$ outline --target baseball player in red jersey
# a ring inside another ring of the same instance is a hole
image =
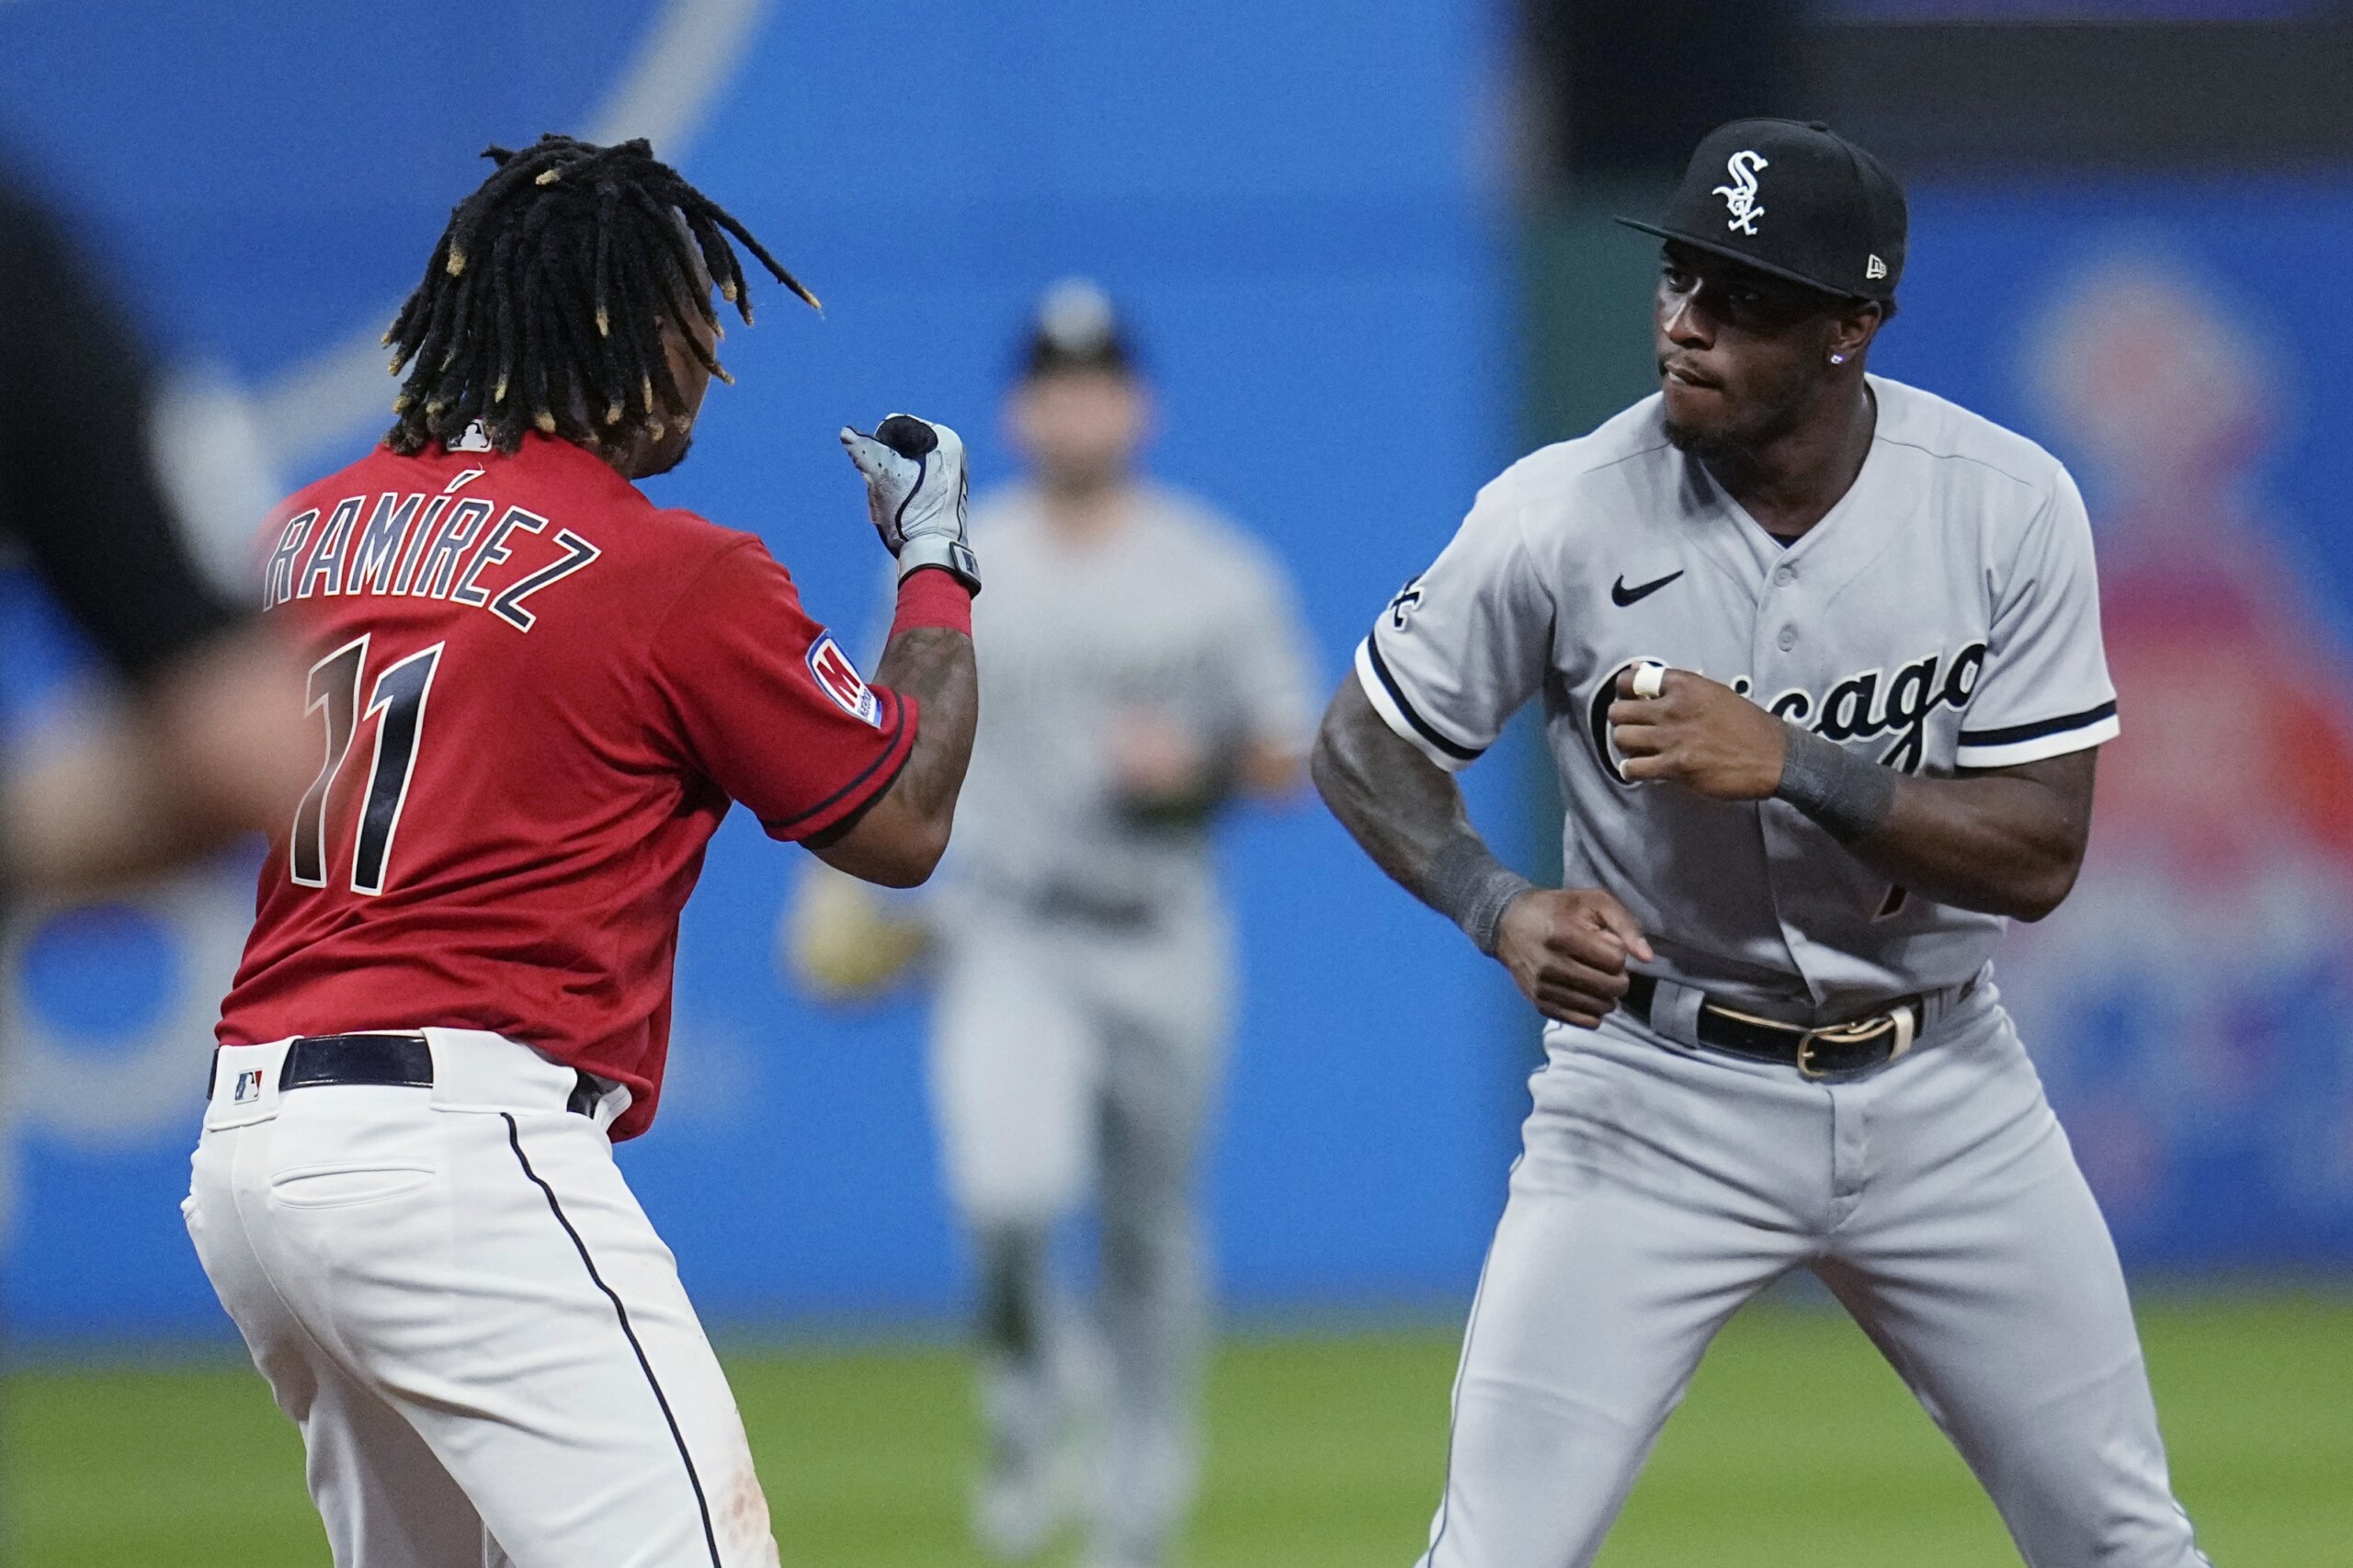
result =
[[[790,578],[756,539],[650,503],[631,483],[680,461],[716,359],[713,285],[750,318],[731,234],[796,293],[807,294],[740,225],[636,142],[604,148],[550,137],[513,154],[460,206],[394,330],[400,418],[378,449],[288,501],[264,536],[263,605],[310,646],[309,711],[324,742],[320,771],[264,864],[256,926],[224,1013],[187,1218],[204,1267],[307,1448],[309,1482],[341,1568],[751,1568],[778,1562],[767,1509],[732,1397],[664,1247],[614,1166],[609,1144],[650,1125],[662,1082],[678,915],[731,801],[847,872],[892,885],[922,881],[944,848],[976,721],[961,447],[950,430],[894,415],[871,437],[842,432],[900,573],[899,616],[871,687],[801,606]]]

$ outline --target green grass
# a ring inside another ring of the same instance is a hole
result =
[[[2016,1563],[1994,1514],[1957,1460],[1851,1325],[1829,1312],[1760,1309],[1735,1322],[1707,1362],[1603,1556],[1605,1568],[1884,1568]],[[246,1368],[210,1365],[167,1369],[30,1369],[12,1377],[6,1433],[17,1539],[5,1561],[32,1568],[324,1568],[325,1550],[301,1489],[299,1444]],[[1186,1562],[1197,1568],[1408,1568],[1422,1543],[1443,1462],[1452,1336],[1403,1334],[1237,1341],[1221,1354],[1210,1395],[1212,1460]],[[2143,1313],[2144,1333],[2181,1493],[2222,1568],[2315,1568],[2353,1563],[2353,1302],[2225,1300],[2160,1304]],[[962,1540],[963,1481],[976,1438],[961,1356],[939,1349],[740,1354],[730,1360],[790,1564],[851,1568],[951,1568],[979,1562]]]

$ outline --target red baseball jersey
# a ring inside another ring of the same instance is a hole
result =
[[[516,455],[459,449],[404,458],[383,449],[297,494],[274,515],[263,540],[264,608],[271,619],[291,619],[310,658],[308,707],[324,742],[322,768],[262,868],[256,923],[217,1034],[223,1043],[260,1043],[299,1034],[441,1026],[494,1030],[633,1090],[616,1138],[642,1132],[655,1111],[666,1049],[678,917],[731,800],[751,808],[773,837],[794,840],[836,824],[887,789],[914,745],[916,705],[864,682],[833,638],[805,614],[790,576],[756,539],[654,504],[608,466],[573,444],[532,435]]]

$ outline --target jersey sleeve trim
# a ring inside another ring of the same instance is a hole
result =
[[[911,756],[919,720],[918,705],[880,687],[874,690],[886,707],[886,745],[853,778],[824,799],[791,817],[763,821],[763,827],[771,838],[789,841],[805,838],[835,825],[867,806],[890,789]]]
[[[1441,733],[1414,709],[1377,648],[1374,636],[1368,636],[1358,646],[1355,661],[1359,682],[1375,709],[1393,732],[1417,747],[1438,766],[1449,772],[1460,771],[1483,755],[1484,747],[1468,747]]]
[[[2117,705],[2113,699],[2082,711],[2030,723],[1959,733],[1955,762],[1961,767],[1983,768],[2017,766],[2104,744],[2120,733]]]

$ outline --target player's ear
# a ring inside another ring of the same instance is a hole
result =
[[[1876,301],[1857,299],[1851,301],[1832,318],[1827,354],[1833,364],[1853,363],[1866,352],[1887,316],[1887,307]]]

